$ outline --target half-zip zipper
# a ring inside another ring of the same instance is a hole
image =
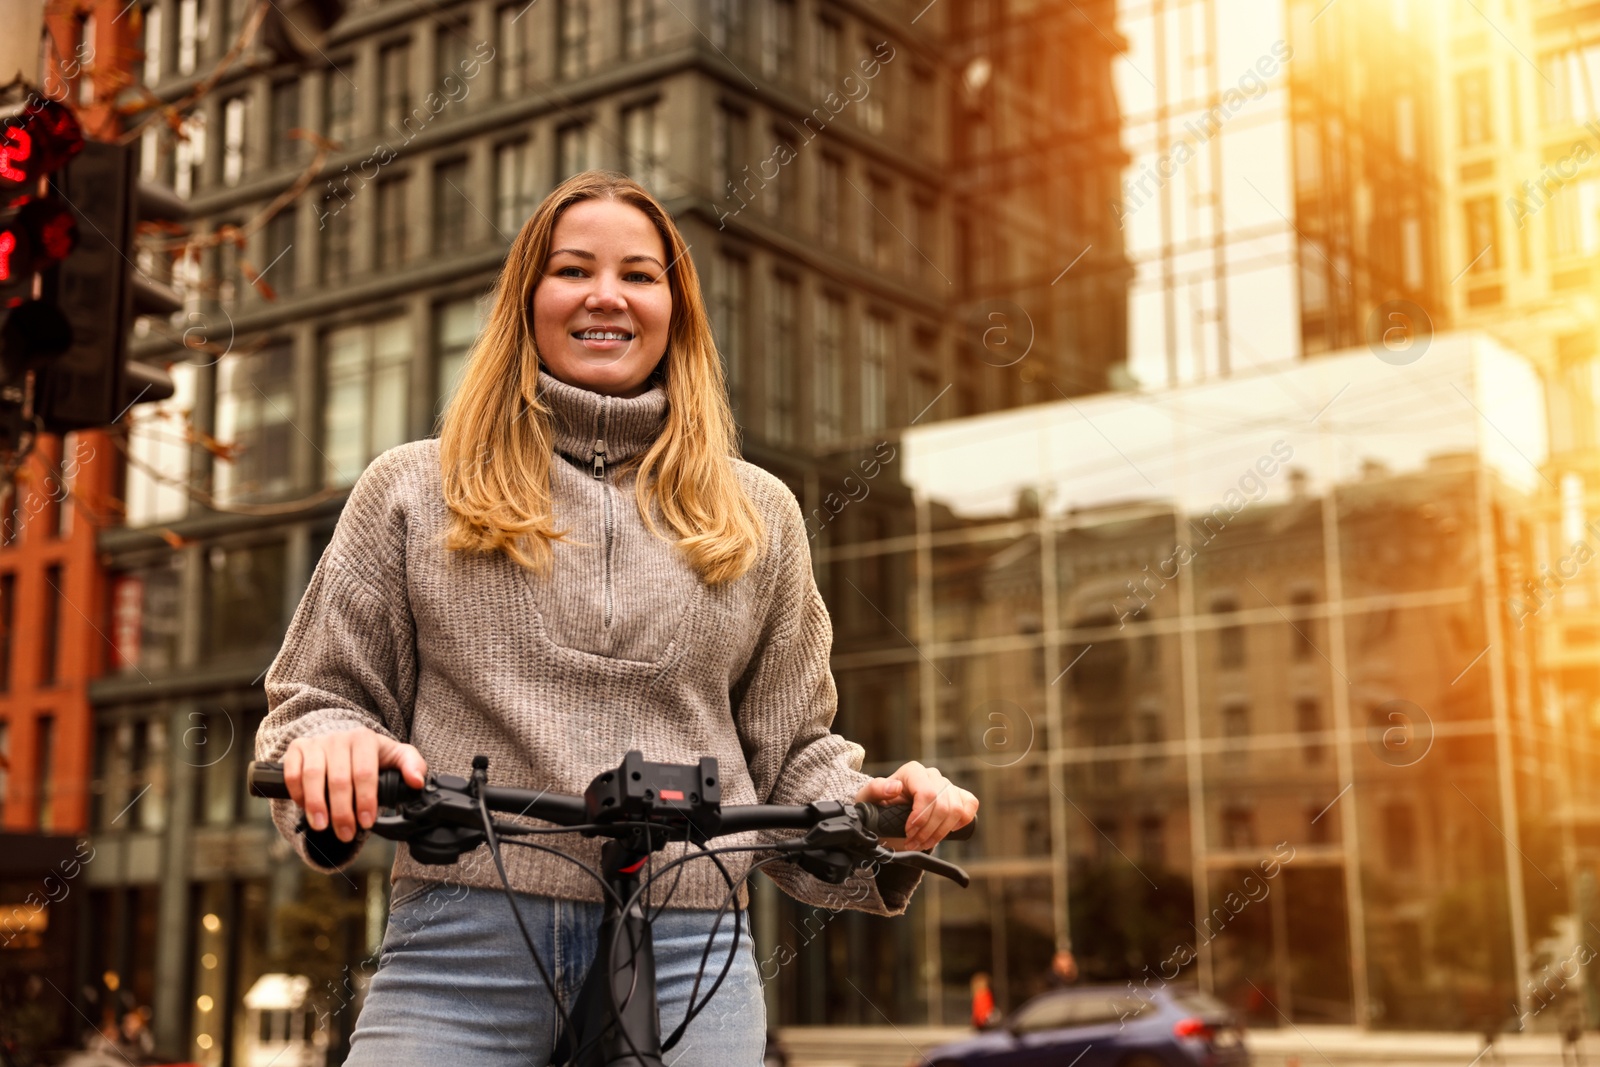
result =
[[[613,599],[611,569],[611,562],[613,538],[613,520],[610,487],[605,468],[606,454],[605,435],[610,404],[609,396],[602,401],[596,429],[597,433],[593,448],[593,477],[601,482],[603,521],[603,627],[608,629],[612,623],[613,613]]]

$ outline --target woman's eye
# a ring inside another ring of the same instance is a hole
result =
[[[631,272],[627,277],[631,280],[646,283],[650,283],[654,281],[654,277],[644,272]]]
[[[555,272],[557,276],[568,277],[581,276],[582,272],[581,268],[573,266],[561,267]]]

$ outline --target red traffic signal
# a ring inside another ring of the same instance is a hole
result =
[[[0,212],[0,307],[13,307],[31,295],[33,274],[63,261],[77,244],[78,230],[76,217],[68,207],[54,196],[42,199],[27,199],[17,208]]]
[[[19,189],[27,193],[38,179],[60,168],[84,147],[84,135],[73,113],[55,100],[35,99],[21,113],[0,123],[0,193]]]

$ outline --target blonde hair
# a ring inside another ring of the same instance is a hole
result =
[[[591,171],[572,176],[556,187],[522,225],[496,282],[492,310],[469,354],[460,384],[441,421],[440,448],[444,500],[452,513],[445,541],[448,549],[472,553],[502,550],[517,564],[547,574],[553,558],[551,543],[565,537],[553,524],[550,476],[554,441],[550,411],[538,398],[540,359],[530,319],[533,293],[542,277],[558,220],[571,204],[602,198],[636,207],[652,221],[664,244],[672,303],[667,351],[654,373],[667,395],[665,426],[650,448],[621,466],[636,471],[635,498],[642,518],[654,535],[666,538],[651,517],[653,503],[702,580],[714,586],[745,574],[758,559],[766,535],[759,514],[737,480],[731,461],[738,437],[696,270],[680,233],[658,201],[633,179],[613,172]]]

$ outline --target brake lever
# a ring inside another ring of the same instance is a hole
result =
[[[960,866],[919,851],[902,851],[892,852],[885,848],[880,850],[879,861],[913,867],[928,873],[948,878],[966,889],[970,884],[970,875]]]

